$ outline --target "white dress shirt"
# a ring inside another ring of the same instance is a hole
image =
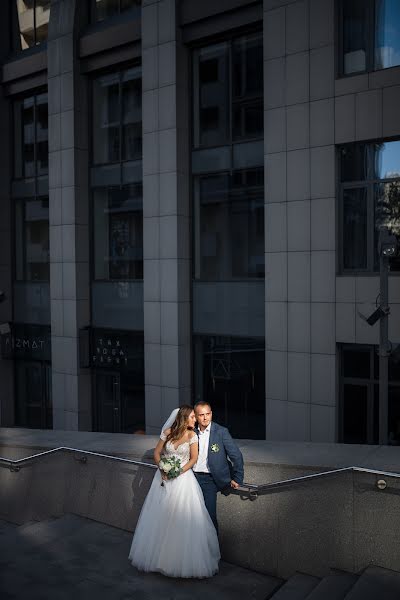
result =
[[[211,422],[204,431],[198,430],[199,446],[199,451],[197,463],[193,467],[193,471],[200,472],[209,473],[208,461],[207,459],[208,455],[209,441],[210,436]]]

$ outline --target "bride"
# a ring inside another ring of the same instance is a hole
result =
[[[191,469],[198,459],[198,437],[194,430],[195,414],[192,407],[186,405],[173,411],[164,426],[154,452],[155,463],[159,465],[161,458],[178,457],[181,462],[181,474],[169,481],[159,468],[155,475],[141,512],[132,541],[129,558],[133,565],[142,571],[156,571],[171,577],[194,577],[199,578],[210,577],[218,572],[220,553],[217,533],[205,506],[202,491]]]

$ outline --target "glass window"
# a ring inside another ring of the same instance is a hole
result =
[[[194,147],[204,146],[209,147],[246,139],[263,138],[263,56],[262,35],[258,33],[239,37],[233,40],[205,47],[194,52]]]
[[[398,0],[341,0],[341,74],[345,75],[387,68],[400,65],[400,5]]]
[[[382,69],[400,65],[400,4],[398,0],[376,0],[375,5],[375,69]]]
[[[16,0],[19,29],[19,41],[18,50],[24,50],[47,41],[51,0]]]
[[[142,188],[141,183],[120,188],[107,188],[94,190],[94,263],[96,280],[118,280],[143,279],[143,222],[142,199]]]
[[[28,282],[49,281],[49,204],[47,196],[46,198],[41,198],[16,202],[16,217],[15,221],[16,233],[16,280]]]
[[[200,177],[195,179],[195,250],[196,270],[195,277],[204,281],[225,281],[258,277],[264,278],[264,210],[263,187],[263,168],[241,171],[234,171],[232,175],[222,174]]]
[[[48,106],[47,93],[43,93],[29,97],[16,101],[14,105],[15,152],[14,169],[14,175],[16,179],[27,178],[44,175],[48,174]]]
[[[142,152],[141,98],[141,67],[138,66],[123,72],[103,76],[93,81],[93,164],[105,164],[141,158]]]
[[[205,400],[211,403],[213,411],[213,417],[216,421],[223,422],[229,429],[234,438],[265,439],[265,353],[264,340],[256,338],[243,338],[223,336],[194,336],[194,364],[195,400]]]
[[[400,240],[400,141],[364,144],[350,144],[340,149],[341,169],[341,178],[342,244],[342,266],[343,270],[366,271],[379,271],[378,241],[381,228],[385,227]],[[390,267],[392,271],[400,271],[400,256],[390,259]]]
[[[140,9],[141,4],[141,0],[95,0],[94,13],[94,20],[100,22],[98,21],[103,21],[111,17],[131,9],[136,8]]]
[[[379,436],[379,358],[377,346],[348,346],[344,345],[341,349],[341,417],[340,425],[341,435],[340,441],[347,443],[378,444]],[[388,423],[389,445],[400,445],[400,348],[395,346],[389,358],[388,413]]]
[[[365,71],[367,68],[368,11],[368,3],[364,0],[346,0],[343,4],[343,38],[342,42],[343,46],[343,74],[351,74],[356,72]]]

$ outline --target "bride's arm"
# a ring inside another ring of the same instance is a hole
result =
[[[192,468],[195,463],[197,462],[198,456],[198,443],[197,441],[190,444],[190,460],[186,463],[182,469],[182,473],[183,473]],[[197,436],[195,433],[196,437],[197,439]]]
[[[168,435],[170,431],[168,428],[167,430],[163,431],[159,440],[154,450],[153,456],[154,456],[155,463],[158,465],[161,459],[161,454],[164,447],[166,438]]]

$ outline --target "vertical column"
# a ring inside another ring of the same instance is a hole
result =
[[[4,299],[0,298],[0,323],[6,323],[12,320],[12,273],[11,246],[13,238],[11,234],[11,201],[9,192],[12,173],[12,156],[10,152],[4,151],[0,163],[0,292],[4,293]],[[14,424],[14,396],[13,373],[13,361],[0,359],[0,426],[10,426]],[[0,85],[0,138],[6,148],[11,148],[9,142],[13,133],[12,129],[11,106],[10,100],[5,98],[3,87]],[[9,29],[11,17],[10,12],[10,3],[5,3],[2,7],[2,21],[0,27],[0,62],[1,64],[10,53],[10,38]]]
[[[265,61],[264,66],[265,94],[266,234],[266,348],[267,438],[297,441],[334,441],[335,429],[335,247],[334,114],[333,97],[334,93],[333,0],[298,0],[294,2],[284,2],[277,8],[268,0],[264,0]]]
[[[264,0],[264,128],[265,180],[265,336],[266,350],[265,354],[266,366],[266,438],[270,440],[287,440],[287,407],[288,391],[287,387],[288,333],[288,285],[287,193],[286,115],[285,106],[286,58],[285,34],[286,30],[286,6],[270,9],[270,2]]]
[[[48,44],[49,139],[50,252],[50,276],[52,352],[53,423],[55,429],[91,429],[90,400],[90,373],[80,369],[78,351],[79,329],[90,324],[89,283],[88,175],[87,107],[85,82],[79,74],[79,67],[75,50],[77,45],[73,32],[79,22],[81,6],[73,0],[53,0],[51,9]]]
[[[158,433],[160,427],[172,409],[190,401],[190,373],[191,369],[190,320],[189,188],[188,115],[188,60],[186,48],[181,44],[176,25],[176,0],[160,0],[143,2],[142,13],[143,124],[143,159],[144,269],[144,328],[145,350],[146,426],[148,433]]]

